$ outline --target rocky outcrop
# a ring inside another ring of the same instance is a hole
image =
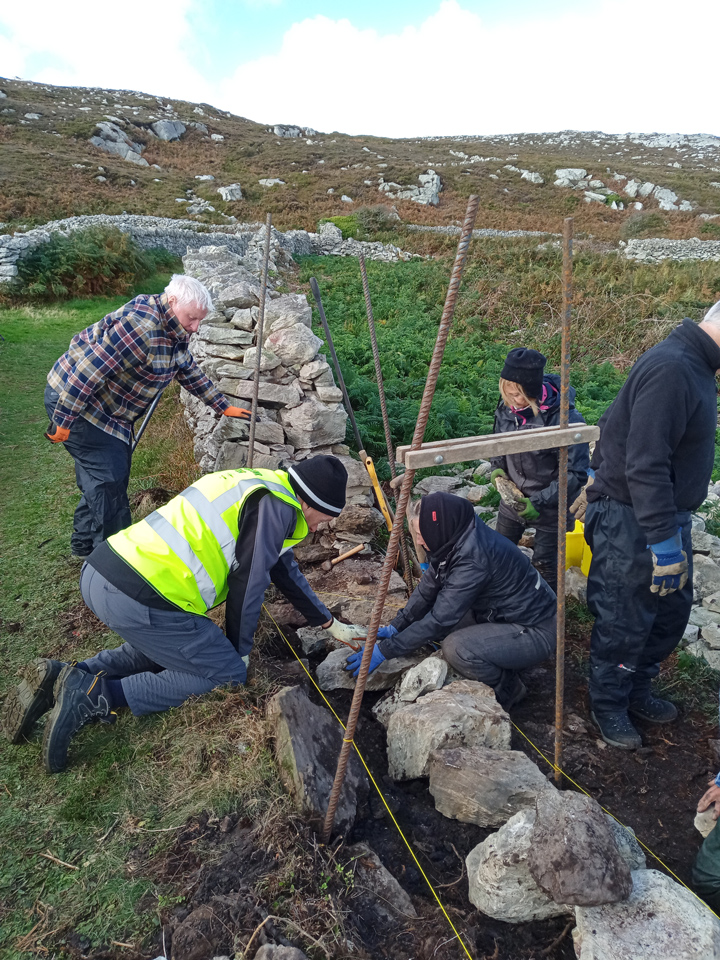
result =
[[[267,707],[267,716],[271,725],[279,774],[299,811],[316,825],[321,824],[325,815],[342,741],[342,728],[326,709],[311,703],[300,687],[285,687],[270,700]],[[370,785],[356,755],[351,751],[346,776],[340,796],[334,827],[342,833],[350,828],[354,821],[358,802],[366,796]]]
[[[133,141],[117,123],[103,121],[97,124],[97,133],[91,137],[89,142],[105,152],[117,155],[126,160],[140,166],[148,166],[148,161],[141,156],[143,149],[142,145]]]
[[[647,262],[659,262],[668,259],[676,261],[693,260],[716,261],[720,260],[720,240],[703,241],[696,238],[681,240],[659,239],[635,239],[620,243],[622,254],[626,259]]]
[[[396,199],[407,199],[420,204],[437,206],[439,202],[439,194],[442,189],[442,182],[439,175],[433,169],[428,169],[425,174],[418,175],[419,186],[412,185],[405,187],[393,182],[387,182],[381,177],[379,183],[379,191],[389,198]]]

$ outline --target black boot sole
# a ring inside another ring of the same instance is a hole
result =
[[[43,714],[52,708],[54,703],[53,686],[58,674],[54,671],[50,662],[45,659],[37,659],[23,669],[21,682],[10,691],[5,701],[0,722],[4,736],[12,744],[20,744],[28,739],[35,724]]]
[[[638,749],[642,746],[642,741],[638,735],[638,744],[630,744],[615,740],[605,734],[600,723],[597,719],[594,711],[591,711],[591,718],[598,729],[601,737],[605,743],[617,748],[630,751]]]

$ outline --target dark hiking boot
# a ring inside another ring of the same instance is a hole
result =
[[[643,699],[631,701],[627,711],[634,716],[651,723],[662,724],[669,723],[673,721],[677,718],[678,714],[677,708],[671,702],[660,699],[649,694]]]
[[[642,748],[642,740],[625,711],[619,711],[615,713],[598,716],[592,710],[591,715],[593,721],[599,729],[602,739],[610,745],[621,749],[632,750]]]
[[[4,736],[11,744],[19,744],[28,738],[36,721],[54,705],[53,687],[65,663],[52,659],[38,658],[22,669],[20,683],[8,693],[3,706],[0,722]]]
[[[61,772],[66,767],[68,750],[71,739],[82,727],[91,722],[115,723],[117,715],[111,708],[111,699],[107,690],[107,683],[102,675],[93,675],[69,665],[63,668],[58,678],[55,689],[55,705],[46,724],[43,741],[43,759],[46,770],[50,773]]]
[[[526,697],[528,692],[526,686],[517,674],[514,679],[514,683],[508,694],[498,698],[500,704],[505,711],[508,711]]]

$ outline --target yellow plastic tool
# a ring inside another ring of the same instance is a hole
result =
[[[592,556],[590,548],[586,542],[584,536],[584,524],[578,521],[575,521],[574,529],[568,531],[566,537],[566,569],[575,566],[580,567],[583,574],[587,576],[589,569]]]

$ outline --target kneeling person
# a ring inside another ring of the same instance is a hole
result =
[[[527,558],[515,545],[477,519],[470,502],[446,493],[435,493],[421,499],[419,515],[409,518],[413,535],[428,552],[430,564],[410,599],[388,627],[380,627],[370,666],[371,671],[386,659],[406,655],[429,643],[442,644],[443,658],[464,677],[486,683],[494,689],[498,702],[507,710],[527,693],[517,671],[534,665],[553,655],[556,633],[556,596]],[[363,651],[348,657],[348,668],[357,676]]]
[[[6,699],[2,720],[6,737],[16,744],[26,736],[35,720],[55,703],[45,729],[42,758],[51,774],[65,768],[70,739],[89,721],[115,722],[116,710],[127,705],[136,716],[169,709],[223,684],[242,684],[246,681],[248,660],[266,588],[272,581],[313,626],[325,626],[334,637],[345,642],[366,631],[337,622],[311,589],[293,557],[292,548],[322,523],[340,515],[345,503],[347,472],[337,457],[317,456],[281,471],[240,469],[208,474],[145,519],[116,534],[96,548],[82,568],[80,586],[83,598],[95,615],[126,642],[74,666],[42,658],[29,667],[22,682]],[[205,614],[224,600],[226,604],[226,634]]]

